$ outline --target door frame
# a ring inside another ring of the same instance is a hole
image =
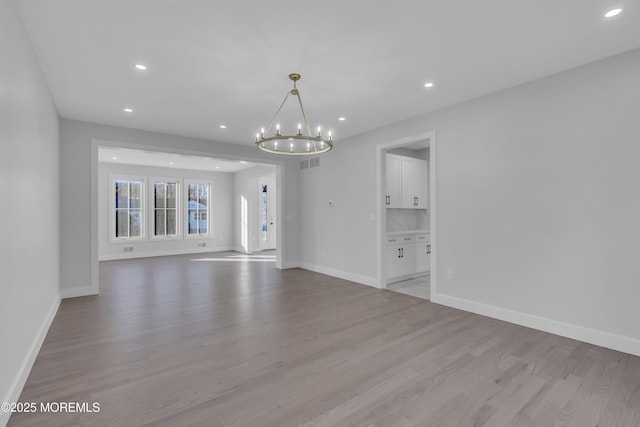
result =
[[[389,150],[409,145],[420,141],[429,140],[429,146],[429,206],[430,234],[432,248],[431,261],[430,300],[437,292],[437,218],[436,194],[437,184],[437,152],[436,131],[429,131],[424,133],[418,134],[379,144],[376,147],[376,176],[377,230],[377,282],[379,288],[386,289],[387,285],[386,272],[386,265],[384,257],[386,245],[385,245],[387,217],[384,202],[386,165],[384,155]]]

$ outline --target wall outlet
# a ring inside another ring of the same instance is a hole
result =
[[[198,243],[198,246],[201,247],[206,247],[206,242],[202,242]]]
[[[452,269],[448,269],[446,272],[446,278],[449,280],[453,280],[455,276],[455,271]]]
[[[123,250],[123,252],[132,252],[134,251],[134,247],[124,247]]]

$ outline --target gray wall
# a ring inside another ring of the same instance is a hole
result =
[[[99,201],[98,205],[99,227],[99,260],[133,258],[144,256],[153,256],[231,250],[233,246],[233,211],[232,207],[233,193],[233,173],[217,172],[109,163],[99,163]],[[185,181],[192,180],[211,183],[210,226],[210,235],[206,237],[199,236],[196,238],[186,235],[184,211],[179,217],[179,227],[182,231],[181,237],[176,239],[156,239],[152,238],[151,216],[152,212],[151,205],[152,188],[149,179],[155,177],[168,177],[178,179],[180,183],[179,196],[181,203],[185,203],[185,194],[184,187]],[[147,214],[144,219],[145,239],[141,241],[113,242],[110,235],[112,231],[109,226],[111,219],[111,175],[132,175],[145,177],[147,188],[144,201]],[[133,252],[123,252],[123,247],[134,247]],[[205,243],[206,247],[199,247],[199,243]]]
[[[322,158],[322,167],[301,174],[299,195],[301,206],[301,262],[371,278],[376,277],[376,232],[368,214],[375,212],[375,145],[433,130],[437,133],[437,223],[437,261],[438,301],[633,352],[640,355],[640,310],[636,307],[640,297],[640,275],[635,264],[640,257],[640,196],[639,139],[640,95],[640,49],[601,61],[336,143],[336,149]],[[455,270],[454,280],[446,280],[447,269]],[[329,198],[337,201],[333,210],[326,205]]]
[[[3,184],[3,192],[0,221],[3,226],[0,255],[0,401],[5,402],[17,399],[59,303],[58,281],[59,277],[59,241],[58,114],[19,17],[15,3],[7,0],[0,0],[0,50],[2,54],[0,70],[0,179]],[[0,414],[0,425],[4,425],[9,414]]]
[[[63,297],[88,294],[92,294],[91,284],[96,281],[98,241],[92,242],[92,232],[97,238],[97,212],[92,222],[92,165],[96,168],[95,179],[97,179],[97,160],[92,163],[92,145],[94,150],[98,140],[103,145],[111,145],[129,148],[135,148],[234,159],[242,159],[263,163],[281,164],[283,177],[284,211],[282,233],[282,262],[285,267],[294,265],[297,258],[297,237],[298,219],[297,196],[297,163],[280,157],[266,154],[251,145],[236,145],[105,125],[63,119],[60,126],[61,208],[61,288]]]

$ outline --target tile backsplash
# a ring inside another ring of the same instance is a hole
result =
[[[410,230],[430,230],[429,221],[428,210],[424,209],[387,209],[387,232]]]

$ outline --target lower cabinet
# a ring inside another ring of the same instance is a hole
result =
[[[420,272],[424,272],[430,270],[430,242],[428,233],[418,235],[400,235],[387,237],[386,258],[386,262],[387,278],[392,278],[405,276]]]
[[[415,268],[416,272],[425,272],[430,270],[431,256],[431,247],[430,236],[427,234],[422,234],[415,237],[416,241],[415,246]]]

